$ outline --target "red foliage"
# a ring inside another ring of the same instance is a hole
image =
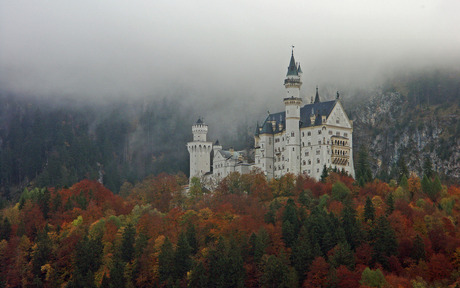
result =
[[[428,267],[430,279],[432,281],[443,279],[449,277],[453,269],[452,265],[447,257],[443,254],[434,254],[431,258],[430,262],[428,263]]]
[[[356,264],[360,264],[364,266],[369,266],[372,256],[373,250],[371,246],[367,243],[363,243],[363,244],[356,248],[355,255]]]
[[[342,288],[350,288],[359,287],[359,282],[361,277],[361,273],[354,271],[350,271],[346,266],[342,265],[341,266],[337,268],[336,272],[337,280],[337,287]]]
[[[27,201],[22,210],[21,211],[21,219],[24,225],[26,235],[31,239],[34,239],[38,232],[39,232],[45,227],[46,223],[41,210],[38,204]]]
[[[317,257],[312,263],[310,269],[304,282],[302,287],[310,288],[317,287],[327,287],[329,269],[329,265],[325,260],[323,257]]]

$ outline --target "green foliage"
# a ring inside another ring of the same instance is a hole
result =
[[[161,248],[160,253],[158,257],[158,262],[159,266],[158,270],[160,283],[166,285],[169,283],[171,286],[172,280],[175,274],[174,263],[174,252],[172,244],[168,238],[166,238]]]
[[[386,215],[390,215],[394,210],[394,198],[392,193],[389,193],[385,201],[385,202],[387,206],[385,211]]]
[[[339,181],[337,181],[337,182],[333,184],[331,194],[333,199],[339,201],[343,202],[346,199],[351,195],[351,192],[346,185]]]
[[[396,236],[394,229],[393,229],[385,216],[382,216],[378,218],[375,228],[372,232],[374,244],[373,247],[374,248],[373,261],[382,264],[384,268],[388,268],[388,257],[392,255],[396,255],[398,247]]]
[[[373,203],[370,198],[369,195],[366,199],[365,205],[364,208],[364,217],[365,221],[374,221],[375,215],[375,209]]]
[[[355,175],[357,180],[360,185],[360,186],[364,186],[364,184],[371,181],[372,179],[372,172],[370,168],[369,157],[367,149],[365,146],[361,146],[358,152],[358,160],[355,167]]]
[[[417,261],[426,259],[425,249],[425,245],[423,240],[419,234],[418,233],[413,243],[413,246],[411,256],[413,259]]]
[[[423,163],[423,172],[424,176],[425,176],[429,179],[431,179],[434,175],[433,166],[431,160],[432,159],[428,156],[426,156]]]
[[[289,260],[285,257],[284,253],[280,253],[282,254],[278,257],[274,255],[267,256],[264,262],[263,267],[263,274],[261,278],[260,283],[261,287],[284,287],[289,288],[298,286],[297,274],[294,269],[289,266]]]
[[[407,190],[408,188],[408,180],[406,174],[402,174],[399,181],[399,185],[404,189]]]
[[[405,177],[405,181],[406,183],[409,176],[409,171],[406,164],[404,156],[401,155],[398,160],[397,165],[397,174],[398,180],[400,184],[403,188],[407,189],[407,184],[405,187],[402,183],[401,185],[403,177]]]
[[[181,279],[184,277],[185,273],[189,271],[191,267],[192,262],[191,258],[191,254],[192,250],[187,240],[187,237],[185,233],[180,233],[176,249],[174,255],[174,263],[175,275],[174,279]]]
[[[135,237],[136,231],[134,226],[130,223],[125,228],[123,232],[121,246],[121,259],[125,262],[129,262],[133,259],[135,251],[134,245],[135,241]]]
[[[387,283],[383,274],[381,270],[380,269],[374,270],[369,269],[369,267],[366,267],[362,273],[360,283],[363,285],[370,287],[384,287],[388,284]]]
[[[328,176],[329,172],[325,164],[324,165],[320,179],[321,182],[325,183],[326,179]]]

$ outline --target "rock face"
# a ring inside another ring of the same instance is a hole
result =
[[[440,175],[455,182],[460,181],[460,112],[458,108],[458,100],[453,102],[446,101],[445,103],[433,105],[423,104],[413,104],[410,98],[405,96],[400,92],[377,92],[366,101],[352,109],[351,117],[354,121],[354,139],[356,152],[361,144],[367,146],[371,157],[374,176],[385,171],[391,174],[391,169],[396,163],[400,157],[404,158],[410,170],[422,176],[422,168],[425,157],[430,157],[434,168]]]

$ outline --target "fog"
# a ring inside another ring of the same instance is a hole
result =
[[[302,96],[308,101],[313,94],[316,85],[334,90],[351,91],[352,87],[377,86],[383,76],[403,68],[411,67],[417,69],[429,66],[459,66],[460,37],[458,32],[460,4],[457,0],[435,1],[367,1],[363,0],[351,1],[330,0],[322,1],[161,1],[43,1],[0,0],[0,90],[4,92],[53,99],[108,102],[121,100],[176,98],[210,122],[224,119],[229,123],[242,120],[253,111],[257,115],[280,109],[284,93],[283,82],[293,44],[296,61],[300,62],[303,70]],[[352,92],[342,94],[345,99],[353,97]]]

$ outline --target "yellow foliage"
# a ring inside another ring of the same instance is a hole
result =
[[[202,208],[204,209],[200,209],[198,214],[200,218],[206,220],[213,216],[213,211],[212,213],[211,209],[207,208]]]

